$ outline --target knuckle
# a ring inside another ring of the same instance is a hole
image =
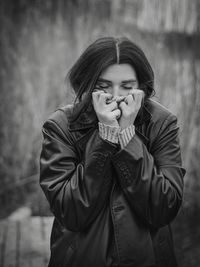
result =
[[[114,104],[114,108],[118,108],[118,106],[116,102]]]

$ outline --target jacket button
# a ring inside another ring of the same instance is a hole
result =
[[[124,206],[115,206],[117,207],[113,207],[113,211],[115,212],[119,212],[123,210],[124,210]]]

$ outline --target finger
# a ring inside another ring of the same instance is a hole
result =
[[[111,99],[106,99],[106,104],[109,104],[115,101],[112,97]]]
[[[111,94],[106,92],[106,91],[102,89],[97,89],[97,88],[93,90],[92,94],[94,95],[98,95],[99,96],[103,94],[104,95],[111,95]]]
[[[116,119],[119,119],[121,115],[121,110],[119,109],[114,109],[116,110],[112,111],[112,113]]]
[[[130,105],[134,102],[135,98],[133,94],[131,94],[127,96],[126,98],[126,102],[129,106]]]
[[[135,101],[135,96],[133,92],[131,95],[133,100]]]
[[[100,93],[98,92],[93,92],[92,95],[92,103],[95,107],[96,106],[99,100],[99,97]]]
[[[130,93],[133,97],[134,100],[136,96],[142,94],[143,96],[144,92],[145,91],[138,89],[132,89]]]
[[[106,100],[111,100],[113,96],[109,93],[101,93],[100,96],[100,100],[104,100],[102,101],[106,102]]]
[[[102,89],[95,88],[93,91],[93,93],[98,93],[100,95],[102,93],[106,93],[106,91]]]
[[[143,93],[143,90],[139,89],[132,89],[131,92],[131,94],[136,94]]]
[[[102,91],[102,89],[96,88],[94,88],[93,92],[97,92]]]
[[[126,109],[127,105],[123,100],[119,105],[119,107],[122,111],[122,112]]]
[[[95,99],[99,99],[97,98],[101,95],[99,94],[102,94],[102,91],[100,90],[96,91],[98,90],[94,90],[92,93],[92,98]]]
[[[137,104],[141,104],[144,94],[143,91],[140,92],[135,95],[135,101]]]
[[[115,97],[115,101],[118,103],[120,103],[120,102],[125,100],[126,96],[117,96],[119,97]]]
[[[108,106],[111,111],[117,109],[118,107],[118,105],[116,101],[113,101],[109,104],[107,104],[107,108]]]
[[[105,91],[100,90],[98,91],[93,91],[92,95],[93,101],[94,102],[96,102],[94,103],[100,102],[100,104],[104,104],[106,103],[106,99],[111,99],[112,97],[112,95],[108,93],[103,92]]]
[[[141,102],[141,106],[145,105],[144,104],[145,93],[144,92],[142,98]]]
[[[92,95],[92,99],[93,103],[97,102],[99,93],[97,92],[93,92]]]

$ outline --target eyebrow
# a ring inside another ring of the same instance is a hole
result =
[[[135,83],[137,81],[134,79],[128,79],[130,80],[126,80],[122,81],[122,84],[127,83]]]
[[[128,79],[130,80],[125,80],[121,82],[122,84],[129,83],[135,83],[136,81],[136,79]],[[100,78],[96,81],[101,82],[111,83],[109,84],[113,83],[109,80],[103,79],[104,78]]]
[[[112,82],[108,80],[101,78],[100,77],[97,81],[97,82],[101,82],[110,83],[111,85]]]

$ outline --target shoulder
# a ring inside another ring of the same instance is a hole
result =
[[[47,128],[52,126],[53,125],[59,128],[63,131],[66,132],[69,124],[69,117],[71,114],[73,109],[73,105],[67,105],[59,107],[50,114],[46,120],[43,125],[43,127]]]
[[[68,117],[71,115],[73,107],[73,105],[67,105],[59,107],[51,113],[47,119],[47,120],[51,120],[56,122],[60,122],[58,121],[63,120],[68,121]]]
[[[160,103],[152,99],[148,99],[148,100],[146,103],[146,107],[149,112],[150,112],[151,116],[151,122],[154,124],[160,125],[164,124],[168,122],[175,121],[177,121],[177,116],[170,110],[164,106]]]
[[[165,136],[169,134],[173,131],[174,133],[178,133],[179,127],[177,124],[177,117],[174,113],[164,106],[155,100],[150,99],[144,104],[151,115],[151,119],[149,121],[147,125],[146,132],[147,130],[146,134],[151,141],[152,145],[152,147],[154,143],[154,145]]]
[[[69,148],[75,152],[76,154],[76,148],[74,139],[72,134],[70,133],[69,128],[69,120],[68,118],[72,111],[73,107],[72,105],[68,105],[60,107],[59,107],[51,113],[43,124],[42,131],[44,140],[44,144],[52,144],[52,149],[54,146],[58,149],[60,149],[62,145]]]

